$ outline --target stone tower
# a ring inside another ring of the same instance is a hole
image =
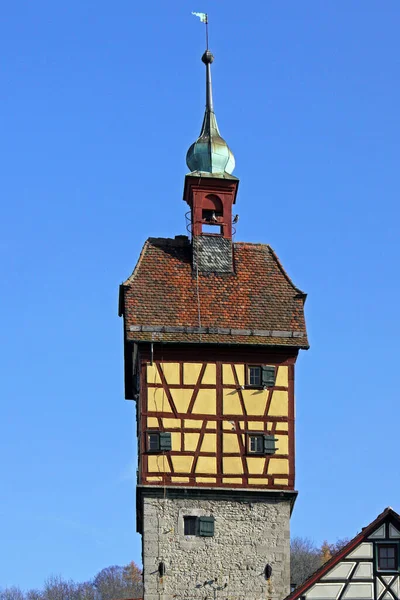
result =
[[[190,171],[185,177],[184,200],[189,206],[191,238],[179,235],[172,239],[148,238],[133,273],[120,287],[119,312],[124,318],[125,395],[136,402],[138,443],[137,528],[141,534],[144,571],[144,600],[221,598],[255,600],[282,600],[289,592],[289,521],[295,499],[294,388],[295,363],[299,350],[308,348],[304,314],[305,294],[295,287],[270,245],[232,242],[236,218],[232,218],[239,180],[231,174],[235,164],[232,152],[220,134],[213,109],[211,78],[212,53],[207,49],[202,58],[206,68],[206,109],[200,137],[189,149],[186,160]]]

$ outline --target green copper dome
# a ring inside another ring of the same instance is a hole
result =
[[[231,174],[235,166],[235,160],[233,154],[225,141],[220,134],[213,108],[211,77],[211,71],[210,66],[214,59],[211,52],[208,49],[203,55],[202,60],[206,66],[206,108],[201,132],[199,138],[190,147],[187,153],[186,159],[187,165],[192,173],[196,171],[211,173],[226,173]]]

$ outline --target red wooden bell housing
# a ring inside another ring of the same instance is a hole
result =
[[[184,196],[183,198],[191,208],[191,230],[192,236],[211,235],[222,237],[228,239],[232,239],[232,207],[235,202],[238,188],[239,180],[233,177],[229,178],[222,178],[202,176],[187,175],[185,179]]]

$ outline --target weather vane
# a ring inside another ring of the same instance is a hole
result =
[[[200,21],[206,25],[206,50],[208,50],[208,14],[204,13],[196,12],[192,12],[192,14],[200,18]]]

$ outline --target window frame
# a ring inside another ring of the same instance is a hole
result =
[[[245,388],[262,390],[267,389],[271,389],[269,388],[275,387],[276,383],[277,369],[277,365],[259,364],[249,363],[245,365]],[[270,368],[274,370],[274,383],[272,386],[263,384],[263,368]],[[254,368],[259,369],[260,375],[260,381],[259,385],[250,383],[250,369]]]
[[[146,430],[146,452],[153,454],[160,454],[166,452],[172,451],[172,441],[170,432],[165,432],[157,430]],[[162,448],[162,444],[161,437],[162,435],[169,436],[169,442],[170,448]],[[157,436],[157,448],[151,448],[150,436]]]
[[[198,532],[198,518],[197,516],[189,515],[184,515],[183,517],[184,525],[183,523],[184,531],[184,535],[193,537],[197,536]],[[186,524],[190,525],[189,524],[189,523],[193,525],[194,533],[187,533],[186,530]]]
[[[160,440],[159,431],[147,431],[146,434],[146,448],[147,452],[152,453],[159,453],[160,451]],[[157,441],[157,449],[153,448],[151,448],[150,437],[151,436],[152,436],[156,437]]]
[[[246,365],[246,383],[248,387],[259,389],[262,389],[262,370],[261,365],[252,365],[248,364],[250,365]],[[259,384],[252,384],[251,381],[251,369],[258,369],[259,375]]]
[[[394,542],[390,542],[386,543],[376,543],[376,565],[377,571],[390,573],[399,572],[399,547],[398,543]],[[394,557],[390,560],[394,560],[394,568],[388,568],[390,567],[385,568],[381,566],[381,561],[384,560],[388,561],[388,557],[381,557],[380,554],[381,550],[387,549],[392,547],[394,550]]]
[[[266,457],[275,455],[278,449],[276,443],[278,440],[273,433],[269,432],[261,431],[247,431],[246,434],[246,444],[245,451],[246,455],[251,456],[264,456]],[[251,437],[257,437],[262,439],[262,451],[251,451],[250,449]],[[266,450],[266,438],[273,438],[274,444],[274,451],[270,452]]]
[[[252,455],[263,455],[265,454],[264,449],[264,435],[266,435],[262,432],[248,432],[247,435],[246,446],[247,454]],[[251,448],[251,438],[256,438],[261,439],[262,444],[262,448],[261,451],[252,451]]]

